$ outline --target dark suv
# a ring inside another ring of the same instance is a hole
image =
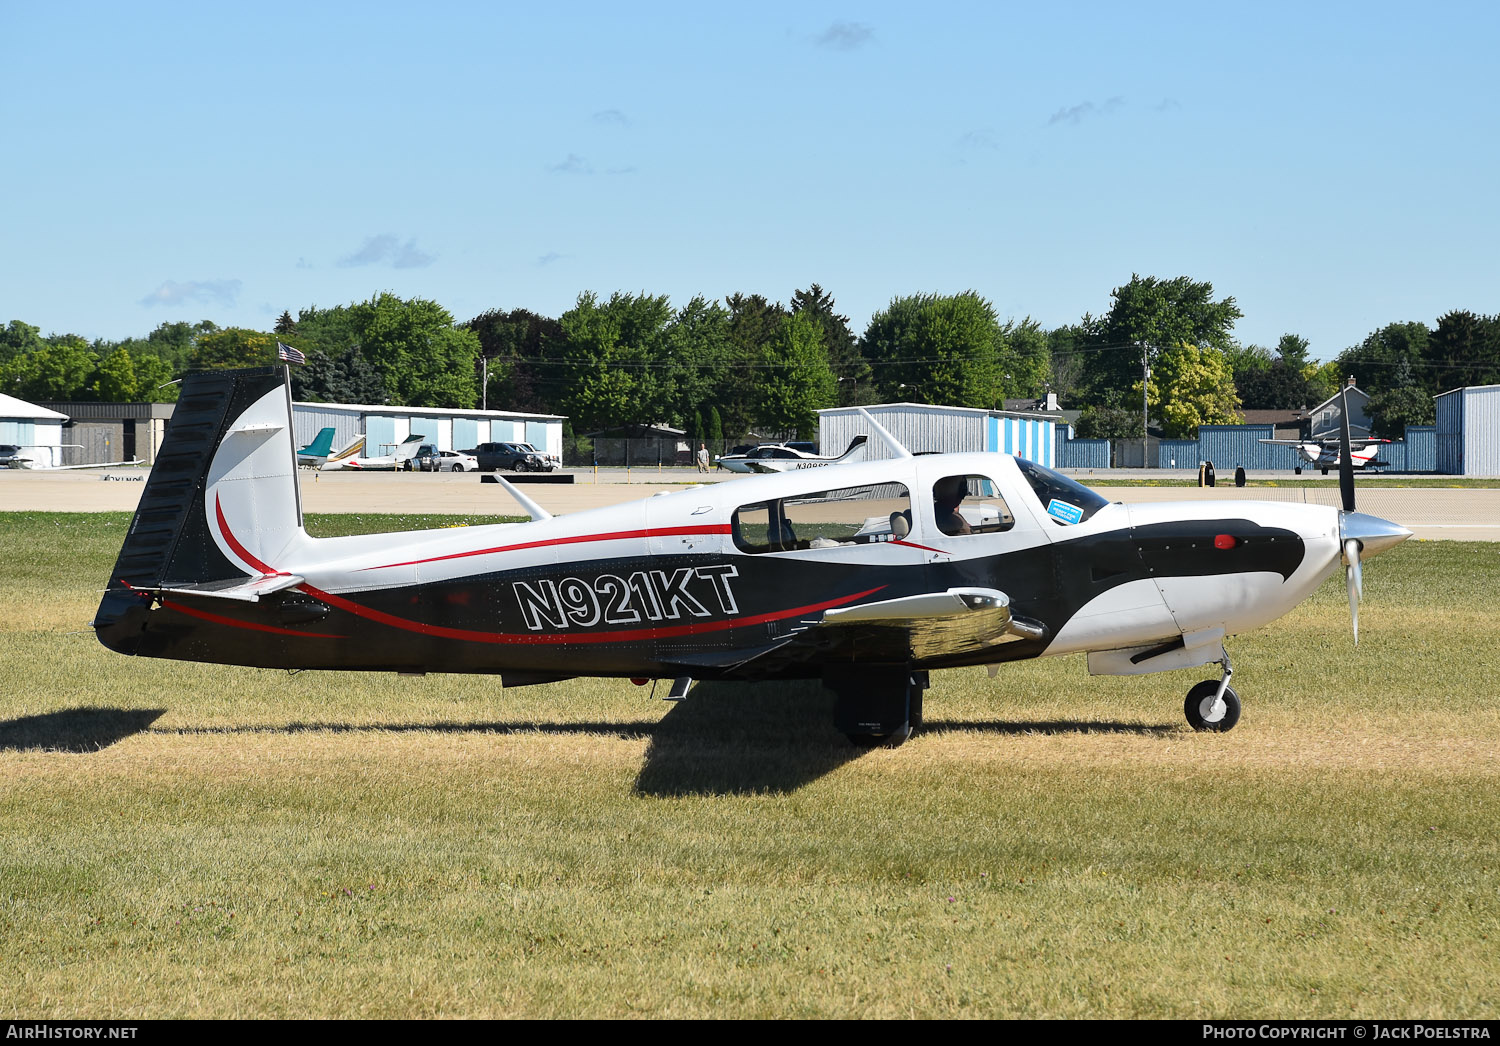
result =
[[[544,471],[548,465],[538,453],[515,444],[493,442],[481,444],[472,452],[478,460],[480,472],[490,472],[500,469],[515,471]]]

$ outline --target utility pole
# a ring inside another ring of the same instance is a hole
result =
[[[1151,374],[1148,362],[1148,356],[1149,346],[1144,342],[1139,342],[1142,353],[1143,385],[1143,453],[1145,445],[1144,440],[1148,437],[1149,415],[1149,381]]]
[[[482,377],[481,381],[482,387],[482,409],[487,411],[487,370],[488,356],[481,356],[482,368]]]

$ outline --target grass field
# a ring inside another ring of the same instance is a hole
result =
[[[1500,996],[1500,705],[1493,682],[1500,646],[1491,596],[1500,580],[1500,545],[1413,541],[1370,562],[1357,652],[1339,578],[1281,623],[1231,642],[1245,718],[1227,735],[1193,735],[1181,717],[1182,695],[1207,669],[1136,678],[1090,678],[1078,657],[934,674],[925,730],[898,750],[855,751],[830,729],[830,701],[818,687],[703,685],[678,706],[622,681],[577,681],[503,692],[492,678],[279,672],[135,660],[108,653],[86,628],[128,522],[126,515],[0,514],[6,616],[0,654],[0,1017],[496,1016],[1107,1017],[1495,1017]],[[319,533],[413,522],[322,518]]]

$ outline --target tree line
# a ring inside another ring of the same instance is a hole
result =
[[[1307,339],[1286,333],[1274,348],[1238,344],[1232,330],[1243,314],[1232,296],[1216,297],[1211,282],[1136,275],[1112,291],[1109,311],[1049,331],[1030,318],[1001,320],[990,302],[975,291],[896,297],[857,336],[831,295],[818,284],[794,291],[786,303],[739,292],[718,300],[699,296],[676,308],[664,294],[583,292],[568,311],[553,319],[522,308],[487,311],[461,323],[436,302],[381,293],[362,303],[284,312],[270,331],[218,327],[212,321],[163,323],[144,338],[91,342],[72,334],[43,336],[38,328],[14,319],[0,333],[0,389],[27,400],[173,401],[176,377],[195,369],[274,363],[278,340],[303,351],[308,363],[293,369],[293,395],[301,400],[471,409],[485,402],[494,409],[565,415],[577,433],[659,422],[687,429],[694,438],[738,438],[748,433],[814,435],[819,408],[903,401],[995,409],[1007,398],[1041,399],[1048,391],[1083,414],[1076,429],[1081,436],[1124,438],[1141,435],[1143,395],[1156,425],[1168,436],[1193,436],[1201,424],[1239,422],[1241,410],[1308,408],[1331,396],[1348,374],[1373,395],[1369,408],[1378,431],[1399,436],[1407,424],[1431,424],[1434,394],[1456,386],[1500,382],[1500,317],[1453,310],[1429,327],[1423,322],[1390,323],[1323,365],[1311,360]]]

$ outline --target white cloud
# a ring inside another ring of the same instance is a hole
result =
[[[396,235],[388,233],[369,237],[359,250],[339,260],[337,264],[341,267],[358,267],[387,264],[394,268],[421,268],[431,264],[436,257],[418,249],[414,239],[409,239],[403,244]]]
[[[873,40],[873,30],[870,26],[859,23],[845,22],[834,22],[814,41],[820,46],[837,50],[850,51],[860,48]]]
[[[140,300],[140,304],[147,307],[160,306],[175,306],[193,302],[207,302],[229,307],[234,305],[243,284],[239,279],[192,281],[165,281],[155,290]]]
[[[549,173],[562,174],[576,174],[589,175],[593,174],[593,168],[586,159],[571,152],[563,161],[548,167]]]

